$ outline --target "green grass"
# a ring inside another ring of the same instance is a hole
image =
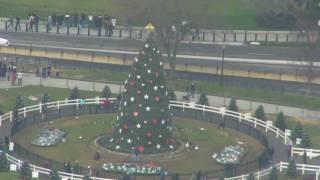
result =
[[[268,103],[275,104],[304,108],[312,110],[320,110],[320,97],[315,97],[305,96],[287,93],[281,93],[281,92],[258,89],[250,88],[244,88],[237,86],[221,86],[215,83],[209,83],[205,81],[193,81],[200,92],[201,91],[210,95],[230,97]],[[95,69],[80,68],[76,69],[64,68],[59,68],[62,78],[68,78],[79,79],[91,81],[99,81],[118,84],[122,84],[127,78],[128,72],[114,72],[109,70]],[[170,83],[175,90],[185,91],[186,87],[192,83],[188,80],[181,79],[177,79],[176,81]]]
[[[69,97],[71,89],[57,88],[55,88],[39,86],[24,86],[26,87],[7,89],[0,89],[0,104],[2,104],[4,110],[6,111],[11,110],[11,108],[15,105],[15,101],[17,96],[21,96],[25,105],[26,106],[36,104],[40,102],[38,101],[32,101],[27,97],[31,96],[35,96],[40,100],[45,92],[49,93],[50,101],[63,100]],[[89,91],[80,91],[80,96],[86,98],[91,98],[96,96],[100,94],[100,93],[93,92]]]
[[[92,0],[90,1],[84,0],[14,0],[0,0],[0,16],[9,16],[11,15],[25,17],[31,12],[34,12],[42,16],[48,15],[54,13],[62,14],[67,13],[83,13],[95,15],[102,15],[107,14],[115,16],[121,21],[125,22],[128,15],[122,13],[120,6],[117,0]],[[216,28],[219,27],[245,29],[255,29],[259,28],[256,23],[255,18],[256,12],[258,11],[256,6],[252,5],[253,3],[247,0],[201,0],[203,1],[186,0],[183,6],[187,7],[185,9],[192,7],[193,13],[199,15],[204,18],[199,18],[195,21],[202,27]],[[143,22],[144,17],[142,16],[134,19],[135,23],[141,26],[147,24],[147,22]],[[132,0],[133,4],[136,0]]]
[[[0,179],[3,180],[18,180],[19,178],[19,174],[15,172],[2,172],[4,173],[0,173]]]
[[[97,135],[110,131],[115,121],[115,115],[95,115],[93,116],[82,116],[78,119],[72,118],[63,119],[53,124],[44,124],[31,126],[24,129],[14,136],[16,142],[35,153],[62,162],[68,160],[72,162],[76,161],[85,166],[89,164],[96,168],[100,168],[103,163],[110,162],[124,162],[130,160],[130,156],[125,156],[114,154],[109,154],[106,150],[96,147],[93,141]],[[224,147],[228,145],[234,144],[239,141],[244,142],[249,151],[250,156],[244,157],[243,162],[251,161],[257,157],[262,152],[262,145],[252,138],[232,130],[218,130],[217,127],[209,123],[185,119],[174,119],[174,125],[179,129],[175,131],[175,136],[193,143],[199,146],[199,150],[190,152],[185,151],[177,155],[160,157],[141,157],[143,162],[154,162],[158,165],[180,173],[189,172],[196,170],[209,170],[224,167],[217,164],[211,157],[214,152],[218,152]],[[68,132],[65,143],[62,142],[55,147],[47,148],[41,148],[30,145],[31,140],[38,134],[41,129],[47,127],[53,127],[62,129]],[[100,151],[102,160],[94,162],[93,157],[96,151]],[[204,131],[199,130],[204,127]],[[79,139],[80,135],[84,139]]]

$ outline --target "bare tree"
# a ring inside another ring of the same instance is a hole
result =
[[[167,57],[167,61],[170,66],[170,71],[169,75],[170,79],[174,79],[174,76],[176,64],[176,56],[178,51],[179,45],[181,41],[187,33],[188,29],[188,22],[193,21],[197,17],[193,14],[192,7],[188,7],[188,3],[186,3],[186,0],[136,0],[132,6],[132,0],[120,0],[121,4],[126,11],[125,13],[129,16],[139,18],[144,18],[147,25],[150,21],[155,27],[155,32],[154,34],[164,51]]]

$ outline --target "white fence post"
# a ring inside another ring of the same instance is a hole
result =
[[[202,112],[204,115],[205,111],[205,107],[207,106],[203,105],[202,106]]]
[[[60,101],[58,99],[57,104],[57,108],[59,111],[60,107]]]
[[[242,115],[243,114],[239,113],[239,122],[243,121],[242,120]]]
[[[10,115],[9,113],[10,117],[10,122],[14,121],[13,120],[13,111],[10,111]]]
[[[182,109],[183,107],[183,113],[185,108],[185,103],[183,101],[182,105],[183,105]]]
[[[302,175],[306,174],[305,173],[305,164],[302,164]]]
[[[2,116],[0,114],[0,128],[2,125]]]
[[[23,110],[24,118],[26,118],[26,107],[24,107]]]
[[[319,169],[316,173],[316,180],[319,180]]]
[[[39,103],[39,112],[42,113],[42,105],[43,104]]]
[[[254,118],[254,126],[256,129],[257,125],[257,120],[258,119]]]
[[[277,128],[276,135],[277,140],[279,137],[279,128]]]
[[[79,99],[76,99],[76,107],[78,110],[79,106]]]
[[[260,175],[261,177],[260,172],[261,171],[258,171],[257,178],[257,180],[260,180]]]

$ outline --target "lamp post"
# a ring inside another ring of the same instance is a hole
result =
[[[220,85],[223,86],[224,71],[224,62],[225,48],[226,48],[225,44],[223,44],[222,49],[222,55],[221,68],[220,81]]]

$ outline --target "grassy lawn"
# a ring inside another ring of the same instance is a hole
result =
[[[26,87],[7,89],[0,89],[0,104],[2,104],[4,110],[6,111],[11,110],[11,109],[15,104],[16,97],[20,95],[22,97],[23,101],[26,106],[36,104],[40,102],[38,101],[33,101],[28,98],[30,96],[34,96],[41,100],[42,97],[45,92],[49,93],[50,101],[61,100],[68,98],[71,90],[70,89],[58,88],[51,88],[40,86],[24,86]],[[100,93],[93,92],[89,91],[80,91],[80,96],[82,96],[86,98],[91,98],[96,96],[100,94]]]
[[[18,180],[19,178],[19,174],[15,172],[3,172],[5,173],[0,173],[0,179],[3,180]]]
[[[93,0],[91,1],[83,0],[25,0],[0,0],[0,16],[9,16],[11,15],[25,17],[31,12],[35,12],[41,16],[45,16],[54,13],[62,14],[69,13],[83,13],[95,15],[102,15],[107,14],[115,16],[121,21],[126,21],[127,15],[121,14],[120,5],[118,0]],[[256,23],[255,18],[257,10],[253,3],[247,0],[201,0],[203,1],[186,0],[184,6],[192,8],[196,14],[200,15],[205,18],[198,19],[197,23],[203,27],[208,27],[213,28],[222,27],[242,29],[255,29],[259,28]],[[141,26],[146,24],[148,22],[140,22],[145,18],[141,17],[142,18],[136,18],[134,23]],[[137,0],[132,0],[133,4]]]
[[[236,86],[221,86],[217,84],[213,83],[209,83],[204,81],[192,81],[200,91],[205,92],[210,95],[222,96],[229,97],[235,97],[239,99],[244,99],[275,104],[284,105],[309,109],[314,110],[320,110],[320,97],[312,97],[280,92],[257,89],[249,88],[244,88]],[[61,78],[69,78],[86,80],[93,81],[99,81],[113,83],[117,84],[121,84],[127,79],[128,72],[115,72],[108,70],[83,68],[79,68],[75,69],[58,67],[57,71],[61,72]],[[182,79],[178,79],[175,81],[170,83],[173,88],[180,91],[185,91],[186,87],[192,83],[188,80]]]
[[[101,168],[102,163],[111,162],[126,162],[132,158],[127,155],[111,154],[97,145],[93,141],[97,135],[107,132],[115,122],[115,115],[93,115],[91,116],[82,116],[78,119],[72,118],[62,119],[52,124],[43,124],[27,127],[14,136],[15,141],[33,152],[61,162],[68,160],[72,162],[76,161],[85,166],[89,164],[96,168]],[[153,162],[157,165],[182,173],[187,172],[191,172],[197,170],[206,170],[219,169],[223,167],[217,164],[211,157],[214,153],[219,151],[224,147],[228,145],[235,144],[240,141],[245,143],[245,145],[248,149],[248,156],[245,156],[242,162],[246,162],[255,159],[261,152],[263,148],[261,144],[252,138],[232,130],[220,130],[211,123],[185,119],[175,119],[174,124],[176,128],[175,136],[193,143],[199,146],[199,151],[184,151],[174,155],[152,157],[148,156],[141,156],[142,162]],[[47,148],[41,148],[30,145],[31,140],[38,134],[41,129],[47,127],[53,127],[62,129],[68,132],[65,143],[62,142],[55,147]],[[93,156],[96,151],[100,151],[102,157],[100,161],[93,160]],[[201,132],[200,128],[206,128]],[[79,139],[80,135],[84,139]]]

